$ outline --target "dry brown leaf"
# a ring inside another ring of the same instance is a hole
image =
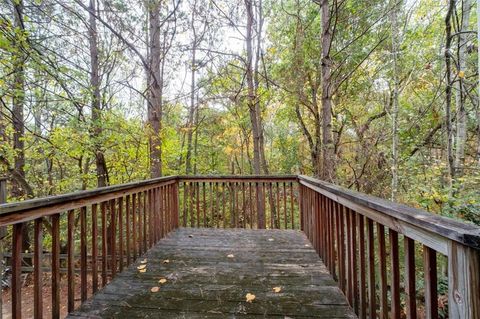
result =
[[[149,290],[153,293],[155,293],[159,291],[160,289],[160,287],[156,286],[154,287],[153,287]]]
[[[163,284],[167,282],[167,279],[165,278],[161,278],[159,281],[160,284]]]
[[[234,255],[232,254],[227,255],[228,258],[234,258]]]
[[[282,288],[280,287],[273,287],[272,290],[276,293],[277,293],[281,292]]]
[[[253,301],[254,299],[255,301],[256,296],[254,294],[248,293],[246,295],[246,302],[252,303]]]
[[[166,264],[170,263],[170,260],[167,259],[162,261],[164,262],[162,263]]]
[[[142,270],[146,268],[147,265],[146,264],[142,264],[137,267],[138,270]]]

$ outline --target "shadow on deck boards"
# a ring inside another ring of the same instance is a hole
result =
[[[356,318],[341,291],[303,233],[295,230],[263,230],[192,228],[181,228],[171,233],[99,292],[67,318],[86,318]],[[141,274],[137,268],[145,257],[147,261],[146,271]],[[256,295],[252,303],[246,302],[246,293]],[[151,287],[160,287],[159,292],[151,292]],[[277,293],[273,291],[273,287],[280,287],[281,291]],[[164,284],[158,283],[161,278],[167,279]]]

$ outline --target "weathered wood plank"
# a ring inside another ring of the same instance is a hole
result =
[[[192,229],[181,228],[169,234],[132,265],[119,274],[104,288],[72,314],[69,318],[89,318],[96,317],[135,318],[153,317],[170,318],[235,318],[239,317],[260,318],[356,318],[340,289],[314,250],[311,244],[302,232],[289,230]],[[137,268],[145,257],[147,261],[146,272],[140,273]],[[253,303],[247,303],[244,296],[249,292],[257,296]],[[155,286],[160,286],[159,292],[154,293],[149,290]],[[163,285],[157,282],[161,278],[166,278],[167,282]],[[271,289],[281,286],[281,290],[278,294]]]

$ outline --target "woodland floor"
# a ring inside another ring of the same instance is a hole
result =
[[[180,228],[161,241],[146,254],[146,272],[140,272],[142,258],[139,259],[69,317],[76,318],[275,318],[356,318],[342,293],[303,233],[295,230],[246,230],[202,229]],[[255,295],[253,302],[246,302],[247,293]],[[152,292],[152,287],[159,287],[158,292]],[[274,291],[274,287],[280,287],[279,293]],[[159,283],[159,279],[166,279],[165,283]]]

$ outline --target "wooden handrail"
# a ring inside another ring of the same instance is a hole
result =
[[[480,249],[480,227],[476,225],[463,222],[453,219],[430,213],[426,211],[402,204],[361,193],[332,184],[308,176],[300,175],[298,178],[300,183],[312,188],[317,188],[324,195],[336,201],[352,207],[362,206],[363,210],[371,209],[384,215],[418,228],[436,237],[453,240],[463,245],[471,247],[476,249]],[[431,247],[444,252],[447,250],[437,246],[438,247]],[[431,241],[428,238],[423,244],[431,245]]]

